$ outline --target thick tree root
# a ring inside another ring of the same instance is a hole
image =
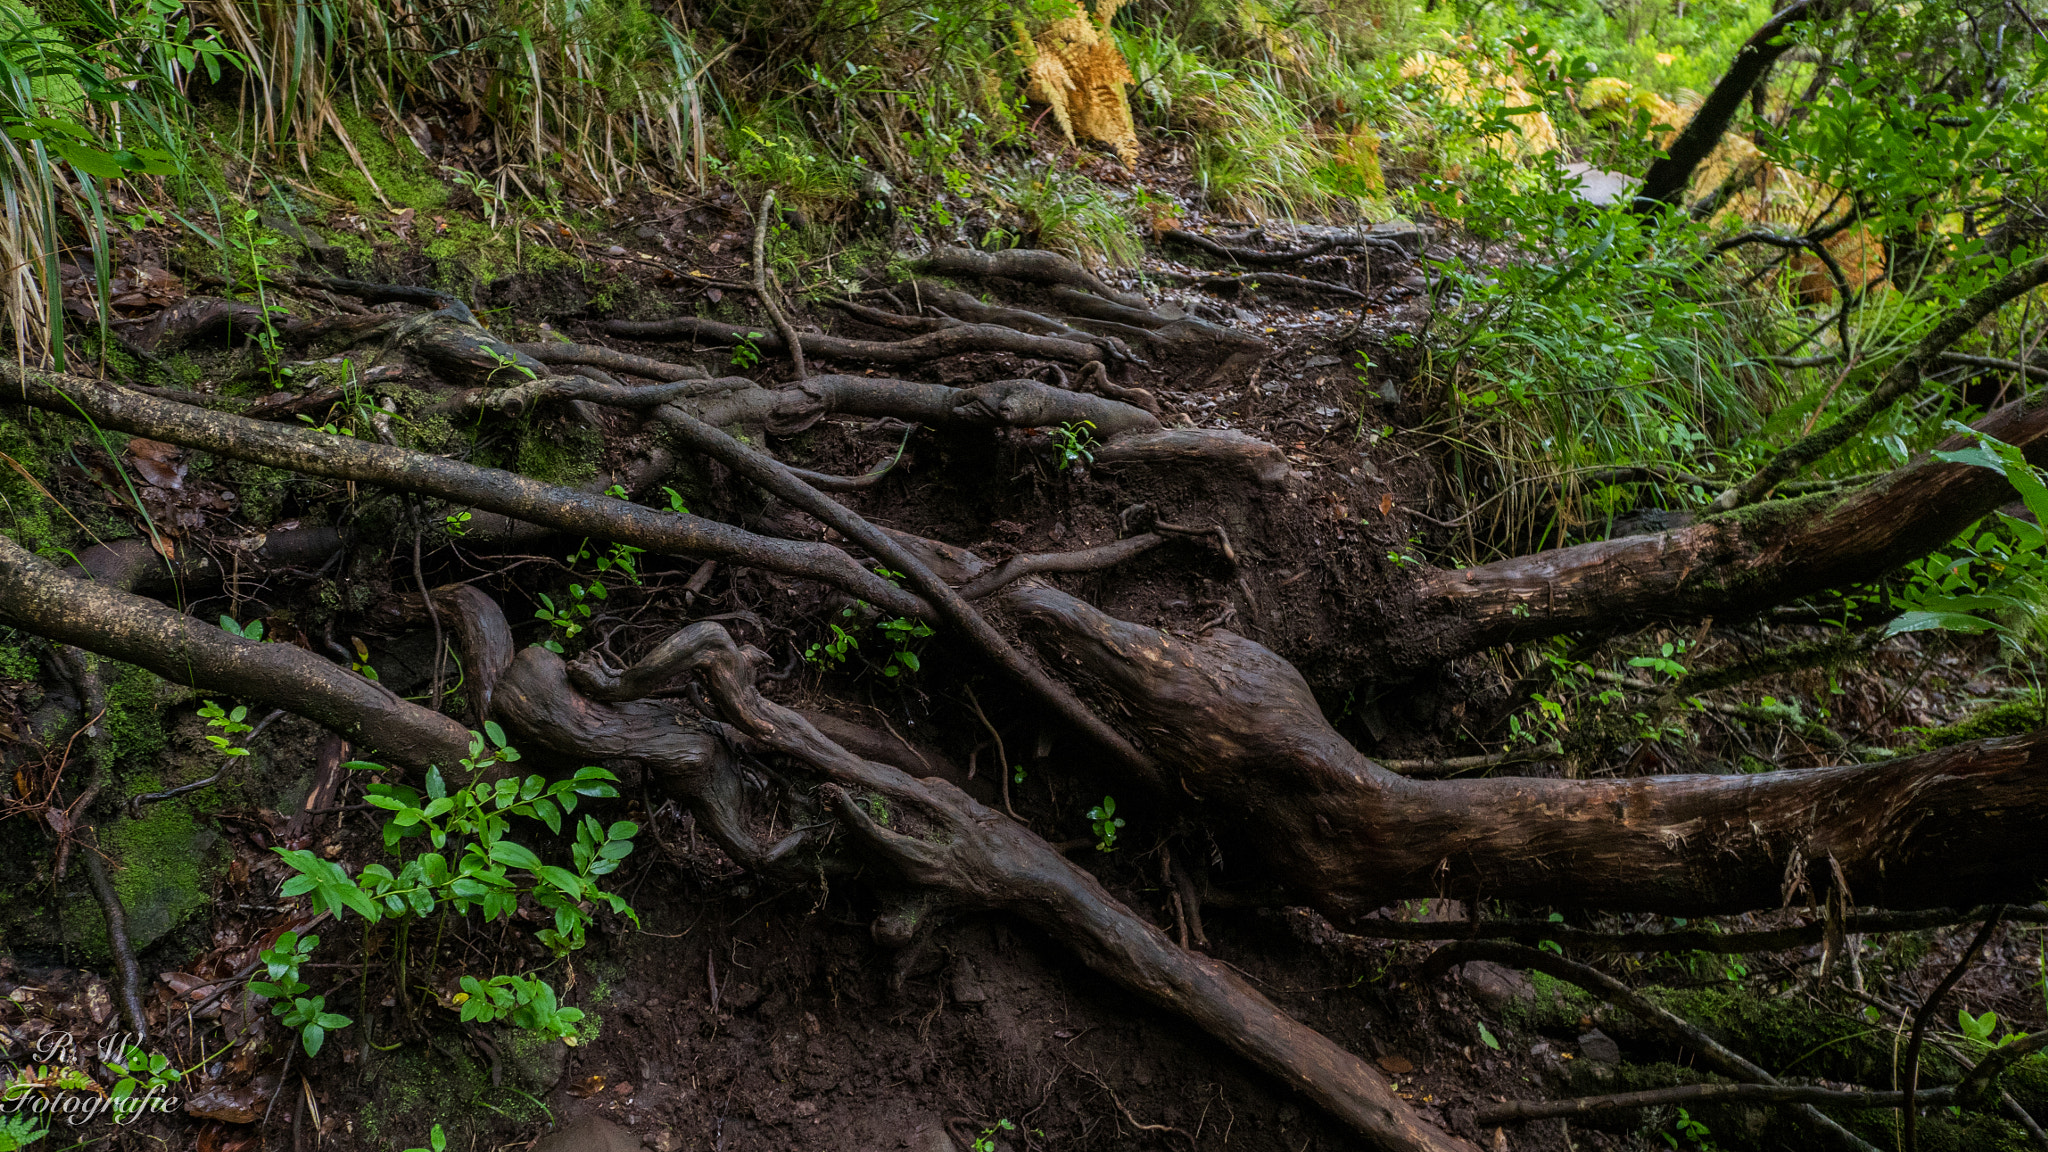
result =
[[[467,730],[455,721],[404,701],[387,689],[294,646],[245,640],[147,599],[68,577],[4,537],[0,537],[0,619],[21,630],[140,666],[173,683],[202,687],[279,707],[331,727],[359,745],[371,747],[403,765],[455,764],[468,750]]]
[[[762,746],[810,766],[831,781],[820,792],[867,847],[891,862],[913,883],[943,893],[956,907],[1001,909],[1020,915],[1076,951],[1088,965],[1162,1008],[1184,1015],[1357,1130],[1376,1148],[1468,1152],[1471,1145],[1425,1125],[1365,1062],[1282,1013],[1225,965],[1176,947],[1162,932],[1125,909],[1090,876],[1032,833],[939,779],[917,780],[894,768],[855,757],[822,735],[805,718],[757,694],[752,663],[715,623],[687,627],[635,668],[617,674],[587,662],[570,671],[586,699],[543,701],[542,694],[564,691],[559,659],[535,648],[522,651],[505,683],[520,729],[559,716],[577,717],[579,738],[617,722],[619,731],[648,722],[629,703],[692,671],[702,676],[725,719]],[[705,780],[707,752],[673,756],[666,780],[685,793]],[[890,828],[878,825],[852,791],[878,795],[890,806]],[[644,755],[653,734],[604,741],[635,749],[621,754]],[[690,745],[680,722],[670,718],[672,746]]]
[[[1248,267],[1279,267],[1304,261],[1336,252],[1363,248],[1387,251],[1404,261],[1409,254],[1394,241],[1378,237],[1350,236],[1325,238],[1300,249],[1277,252],[1224,244],[1206,236],[1180,229],[1169,229],[1160,234],[1162,242],[1190,247],[1215,257]]]
[[[1232,822],[1280,878],[1341,924],[1401,899],[1447,895],[1698,916],[1780,907],[1788,890],[1830,891],[1838,868],[1858,904],[1910,908],[1993,899],[2031,900],[2048,868],[2048,843],[2025,832],[2048,801],[2048,732],[1868,765],[1744,776],[1664,776],[1622,780],[1494,779],[1425,782],[1396,776],[1361,755],[1329,728],[1300,674],[1260,645],[1220,630],[1195,641],[1117,620],[1069,595],[1025,580],[1002,593],[999,602],[1027,624],[1049,665],[1075,675],[1101,711],[1118,716],[1165,773],[1147,780],[1164,794],[1225,801],[1208,819]],[[981,571],[965,552],[934,549],[965,580]]]
[[[798,333],[804,353],[812,358],[894,365],[915,364],[964,353],[999,352],[1076,364],[1100,360],[1106,354],[1099,344],[1034,335],[1004,326],[963,323],[900,341],[858,340],[821,333]],[[698,318],[686,317],[656,321],[611,320],[604,327],[609,334],[639,340],[709,340],[725,346],[748,342],[764,353],[786,352],[785,338],[778,334],[759,333],[757,329]]]

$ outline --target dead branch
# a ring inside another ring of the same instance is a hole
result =
[[[1746,1102],[1833,1106],[1862,1109],[1903,1107],[1907,1098],[1906,1092],[1752,1083],[1702,1083],[1616,1094],[1543,1101],[1513,1101],[1481,1107],[1473,1116],[1479,1125],[1508,1124],[1563,1117],[1570,1118],[1607,1112],[1727,1100]],[[1913,1098],[1916,1107],[1945,1105],[1955,1100],[1956,1089],[1947,1087],[1917,1091]]]
[[[1466,941],[1447,945],[1431,955],[1422,978],[1434,980],[1453,967],[1473,960],[1485,960],[1536,970],[1581,988],[1630,1012],[1674,1041],[1693,1050],[1723,1075],[1747,1083],[1781,1088],[1781,1082],[1765,1070],[1726,1048],[1705,1032],[1649,1000],[1611,976],[1549,952],[1514,944],[1480,941]],[[1795,1112],[1830,1141],[1852,1152],[1878,1152],[1875,1148],[1808,1103],[1794,1103]]]
[[[1944,315],[1902,359],[1895,363],[1862,401],[1832,424],[1789,445],[1749,479],[1723,492],[1711,507],[1726,511],[1757,500],[1800,468],[1817,461],[1861,432],[1874,418],[1920,386],[1933,362],[1999,308],[2048,281],[2048,256],[2013,268]]]

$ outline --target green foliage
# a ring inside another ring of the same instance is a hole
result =
[[[0,1152],[16,1152],[48,1135],[49,1129],[31,1117],[18,1115],[8,1115],[0,1118]]]
[[[1096,847],[1098,851],[1107,852],[1114,850],[1121,830],[1126,822],[1115,815],[1117,808],[1114,797],[1106,795],[1101,802],[1086,813],[1097,841]]]
[[[1072,465],[1083,462],[1092,463],[1095,425],[1093,421],[1085,420],[1062,423],[1058,428],[1049,430],[1048,434],[1054,444],[1058,470],[1063,472]]]
[[[997,1120],[993,1125],[982,1130],[973,1142],[970,1152],[996,1152],[998,1146],[995,1139],[998,1134],[1014,1131],[1017,1125],[1005,1118]]]
[[[218,732],[209,732],[205,738],[218,754],[231,757],[249,756],[249,749],[233,742],[234,737],[253,730],[253,726],[243,723],[248,713],[247,707],[238,705],[231,712],[225,711],[213,701],[207,700],[198,714],[205,719],[209,728],[218,729]],[[260,621],[251,625],[259,630],[256,638],[260,638]],[[224,627],[229,620],[223,616]]]
[[[732,350],[730,362],[733,366],[742,370],[750,370],[760,362],[761,354],[758,347],[754,342],[763,338],[765,334],[757,331],[749,331],[741,337]]]
[[[251,990],[272,1001],[272,1012],[283,1025],[299,1031],[306,1056],[313,1057],[322,1049],[327,1032],[353,1024],[350,1017],[325,1011],[325,996],[307,997],[301,994],[311,990],[300,978],[300,969],[310,958],[320,939],[315,934],[301,938],[295,931],[287,930],[258,957],[266,966],[270,979],[250,981]]]
[[[447,1145],[447,1140],[442,1125],[437,1123],[432,1126],[430,1134],[429,1147],[408,1149],[407,1152],[445,1152]]]
[[[426,917],[445,907],[458,916],[478,911],[487,923],[511,918],[523,899],[552,915],[552,923],[535,934],[558,958],[583,947],[593,904],[638,921],[624,899],[597,884],[631,853],[638,826],[627,820],[602,826],[592,815],[573,820],[580,798],[617,796],[612,773],[592,766],[551,784],[538,775],[482,780],[488,770],[520,758],[494,722],[481,734],[472,734],[470,754],[461,762],[472,783],[451,792],[438,768],[429,768],[422,790],[400,784],[370,784],[363,789],[370,804],[388,813],[381,830],[386,851],[405,859],[397,871],[376,863],[351,876],[344,868],[305,849],[273,849],[297,873],[281,889],[285,895],[311,895],[315,904],[339,919],[349,910],[371,922]],[[463,1019],[503,1020],[553,1036],[573,1036],[583,1012],[559,1004],[552,989],[534,976],[464,978]],[[576,835],[569,865],[551,864],[511,836],[514,819],[535,821],[559,836],[568,820]],[[297,1027],[334,1028],[317,997],[305,1002],[280,980],[281,994],[293,996],[291,1023]],[[380,765],[352,761],[352,770],[382,770]],[[310,955],[311,946],[299,941],[295,955]],[[308,1039],[310,1055],[319,1040]]]

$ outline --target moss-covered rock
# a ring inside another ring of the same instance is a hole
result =
[[[1925,730],[1914,750],[1926,751],[1979,740],[2018,735],[2038,729],[2044,725],[2043,707],[2032,701],[2011,701],[1979,709],[1956,724]]]

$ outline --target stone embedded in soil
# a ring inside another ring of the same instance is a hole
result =
[[[598,1117],[587,1117],[566,1124],[534,1146],[533,1152],[637,1152],[641,1145],[640,1138],[627,1129]]]
[[[1474,1001],[1489,1011],[1498,1012],[1510,1004],[1534,998],[1534,985],[1524,974],[1488,961],[1473,961],[1461,966],[1461,977],[1465,990]]]
[[[1608,1064],[1618,1064],[1622,1058],[1618,1043],[1597,1028],[1578,1037],[1578,1043],[1582,1057],[1587,1060]]]

